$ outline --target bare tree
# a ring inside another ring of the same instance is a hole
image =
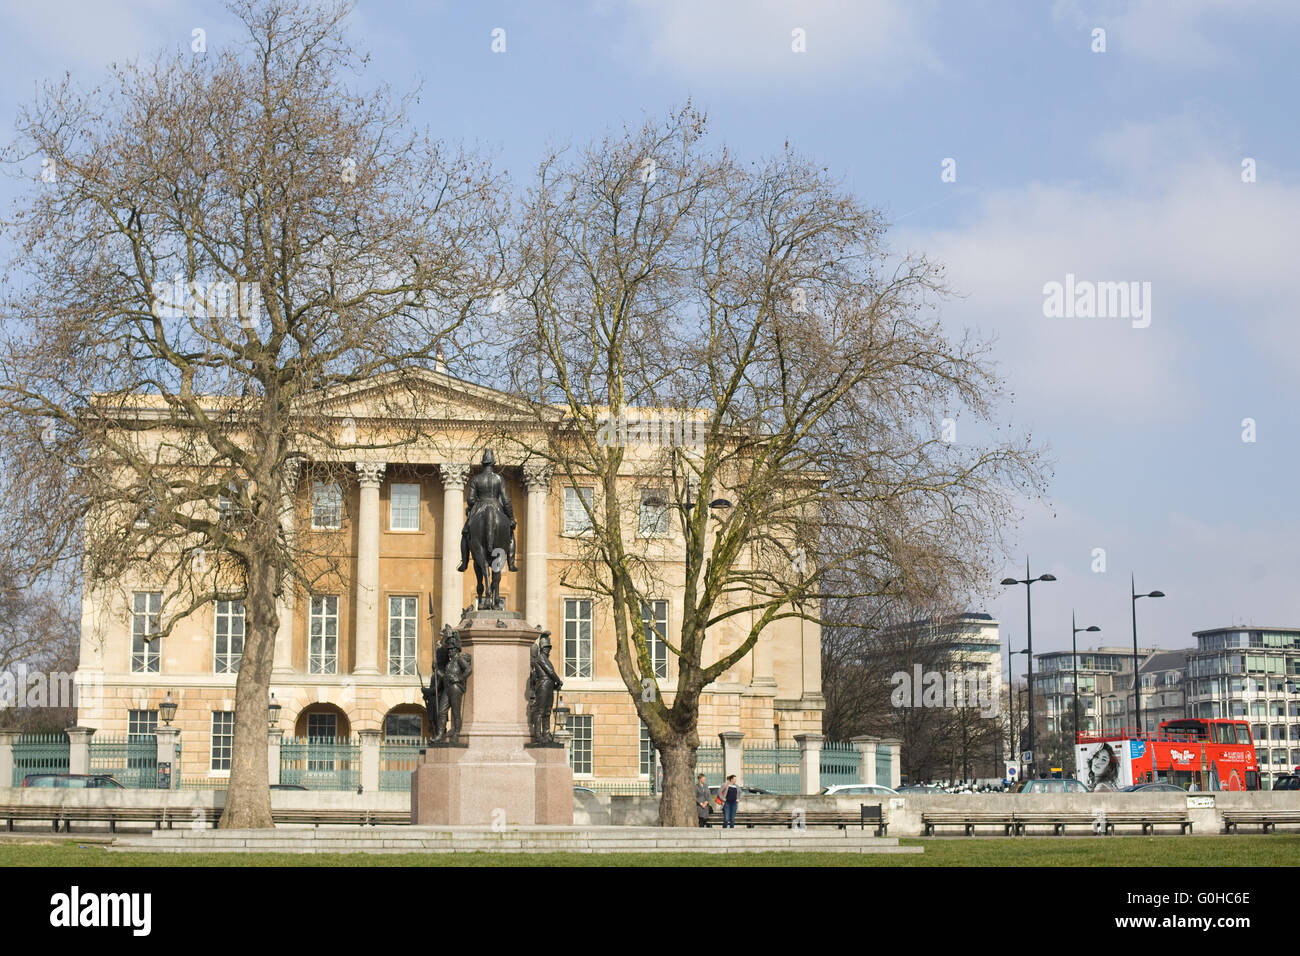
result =
[[[46,86],[18,118],[19,141],[6,158],[35,181],[5,227],[19,252],[7,270],[6,337],[0,397],[5,430],[47,488],[9,516],[10,527],[37,527],[43,519],[58,530],[33,543],[32,565],[50,562],[85,535],[81,559],[90,601],[140,580],[165,588],[159,640],[186,614],[214,599],[243,599],[248,622],[235,695],[234,751],[223,827],[271,827],[265,724],[280,594],[336,571],[337,546],[306,547],[285,533],[295,477],[306,469],[329,471],[357,458],[359,429],[334,410],[364,382],[371,415],[388,429],[371,446],[414,441],[426,409],[417,373],[465,344],[460,330],[496,285],[497,233],[503,213],[491,168],[408,127],[406,98],[353,87],[350,77],[364,64],[345,41],[344,21],[351,4],[280,0],[239,0],[230,6],[246,30],[232,49],[115,67],[108,87],[80,93],[69,80]]]
[[[663,123],[648,122],[575,153],[556,153],[542,161],[521,219],[519,277],[507,291],[500,313],[520,340],[508,364],[513,390],[535,402],[549,445],[527,451],[550,460],[561,480],[595,488],[583,505],[592,532],[568,584],[587,588],[611,610],[618,672],[665,763],[662,825],[694,823],[693,777],[701,694],[751,652],[761,632],[783,617],[818,621],[830,585],[840,597],[902,591],[952,579],[949,559],[969,568],[995,543],[1014,488],[1037,481],[1033,458],[1020,443],[995,441],[984,447],[943,442],[939,421],[960,407],[975,420],[991,416],[998,390],[979,343],[950,340],[927,311],[942,291],[941,272],[922,258],[892,256],[883,245],[884,223],[817,166],[787,151],[752,165],[704,147],[705,120],[688,106]],[[665,642],[676,663],[676,692],[666,700],[641,608],[677,560],[686,565],[681,629]],[[676,551],[657,533],[643,533],[647,519],[673,529]],[[861,569],[851,593],[842,592],[848,567]]]

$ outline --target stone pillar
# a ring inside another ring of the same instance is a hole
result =
[[[752,660],[753,672],[749,693],[775,696],[777,685],[773,675],[773,638],[772,628],[768,627],[759,637],[754,646]]]
[[[851,742],[857,746],[860,755],[859,772],[859,783],[865,784],[876,785],[877,764],[876,757],[879,738],[868,735],[861,735],[850,738]]]
[[[13,778],[14,758],[13,749],[18,733],[4,731],[0,733],[0,788],[13,786]]]
[[[381,462],[357,462],[356,467],[360,484],[360,499],[358,519],[356,594],[356,654],[353,673],[361,675],[378,675],[379,632],[378,599],[379,577],[379,486],[387,466]]]
[[[890,748],[890,787],[897,790],[901,783],[901,750],[902,740],[897,738],[882,738],[879,742],[879,746]]]
[[[719,736],[723,753],[723,780],[719,783],[725,783],[727,777],[733,774],[737,776],[737,783],[743,783],[743,752],[742,743],[744,736],[743,732],[735,730],[721,732]]]
[[[284,732],[282,728],[277,727],[268,729],[268,780],[270,784],[280,784],[281,759],[281,745]]]
[[[170,789],[177,790],[181,789],[181,775],[179,737],[180,733],[179,728],[166,726],[156,728],[156,763],[170,765]]]
[[[360,739],[361,785],[363,793],[375,793],[379,792],[380,772],[380,741],[381,733],[379,729],[358,730],[358,735]]]
[[[820,757],[824,736],[818,733],[802,733],[793,735],[799,747],[800,789],[801,794],[816,794],[821,790],[820,777]]]
[[[526,518],[527,548],[525,563],[525,620],[529,623],[547,629],[548,616],[547,609],[548,552],[549,544],[547,523],[549,497],[554,467],[548,462],[533,462],[524,465],[524,480],[527,496]]]
[[[463,572],[456,570],[460,560],[461,531],[465,522],[465,486],[470,470],[469,464],[441,463],[439,470],[444,485],[442,543],[441,596],[441,620],[435,623],[435,634],[448,624],[454,628],[460,621],[463,607],[460,603],[464,595]]]
[[[69,760],[69,773],[86,775],[90,772],[90,741],[96,731],[92,728],[75,727],[65,729],[70,741]]]
[[[802,668],[802,687],[800,703],[805,710],[822,710],[825,706],[825,699],[821,690],[821,642],[820,627],[817,623],[800,618],[798,622],[801,646]]]
[[[279,620],[275,641],[273,675],[285,675],[293,673],[292,652],[293,620],[295,605],[294,582],[291,572],[286,571],[282,584],[282,594],[277,600],[277,612]],[[294,551],[296,536],[296,494],[300,478],[301,460],[296,458],[286,461],[280,522],[288,549]]]

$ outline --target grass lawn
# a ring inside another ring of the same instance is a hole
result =
[[[822,853],[694,854],[495,854],[365,854],[109,853],[101,846],[59,838],[56,843],[0,843],[0,866],[75,866],[79,867],[296,866],[495,866],[499,867],[614,866],[807,866],[811,867],[882,866],[1140,866],[1179,867],[1294,866],[1300,864],[1300,832],[1265,835],[1057,838],[955,838],[901,839],[902,845],[923,845],[925,853],[893,856]]]

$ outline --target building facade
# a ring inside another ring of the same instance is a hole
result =
[[[312,582],[295,581],[280,600],[272,688],[286,738],[326,740],[377,731],[385,739],[424,737],[429,729],[422,707],[421,682],[431,672],[434,637],[445,624],[455,627],[474,598],[474,574],[457,570],[467,485],[491,433],[503,421],[520,420],[521,411],[509,396],[438,372],[426,372],[421,381],[439,396],[440,419],[423,423],[432,439],[391,448],[319,474],[307,463],[287,491],[294,505],[282,521],[289,540],[331,557],[335,571]],[[500,590],[507,607],[552,634],[554,663],[564,682],[563,701],[572,709],[572,764],[578,780],[637,781],[649,776],[651,748],[614,661],[613,632],[608,603],[570,582],[589,526],[581,500],[595,489],[561,481],[547,465],[499,444],[494,450],[517,518],[517,574],[504,573]],[[186,616],[165,637],[157,638],[164,594],[157,582],[143,578],[85,590],[78,679],[103,689],[97,706],[84,707],[78,721],[102,733],[149,734],[158,724],[158,705],[169,692],[179,705],[173,725],[180,729],[185,785],[219,784],[230,771],[235,685],[243,648],[244,606],[237,598],[209,602]],[[723,731],[739,731],[751,742],[821,731],[820,631],[817,625],[791,616],[766,628],[753,651],[706,691],[701,705],[700,740],[712,744]],[[664,643],[680,626],[684,550],[680,528],[666,518],[642,471],[628,479],[629,496],[642,510],[633,532],[642,536],[662,589],[643,609],[658,681],[668,700],[675,691],[675,663]],[[364,395],[349,395],[331,414],[357,431],[357,446],[386,425]],[[706,661],[744,641],[746,618],[718,624],[705,638]]]

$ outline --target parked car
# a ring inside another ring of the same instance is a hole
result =
[[[588,794],[595,795],[595,791],[586,787],[576,785],[572,787],[575,794]]]
[[[24,777],[22,785],[25,788],[57,788],[86,789],[91,788],[124,789],[123,785],[108,774],[90,774],[47,773],[43,774],[29,774]]]
[[[1284,774],[1279,776],[1274,780],[1272,790],[1300,790],[1300,776],[1293,774]]]
[[[836,785],[824,788],[819,792],[823,795],[882,796],[896,796],[900,792],[891,788],[878,785],[853,784],[849,785]]]
[[[1170,783],[1157,782],[1138,784],[1120,788],[1118,792],[1169,792],[1182,793],[1186,792],[1182,788]]]
[[[1079,780],[1071,778],[1051,778],[1043,779],[1026,780],[1021,793],[1089,793],[1088,787]]]
[[[302,785],[286,784],[272,784],[269,789],[274,790],[305,791],[309,789]]]
[[[771,794],[772,791],[759,788],[741,785],[739,788],[741,795],[750,794]],[[709,786],[709,791],[715,798],[720,790],[720,786]]]

